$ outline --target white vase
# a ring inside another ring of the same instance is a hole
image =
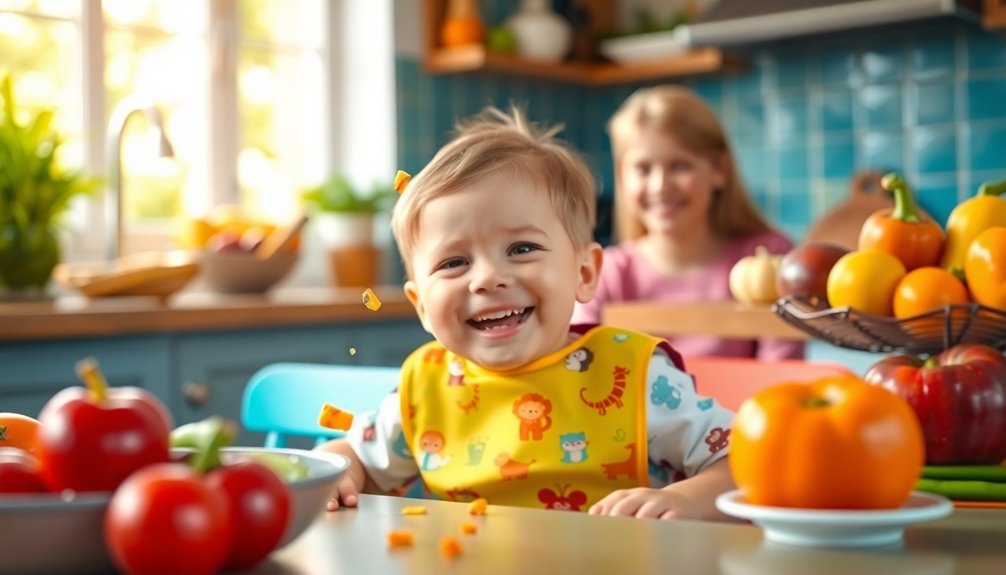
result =
[[[374,215],[367,213],[336,213],[329,212],[314,214],[312,218],[319,237],[324,245],[329,248],[368,245],[374,244]]]
[[[506,27],[515,35],[518,54],[523,58],[556,62],[563,61],[571,48],[572,38],[572,29],[570,24],[551,9],[549,0],[522,0],[520,9],[506,21]]]

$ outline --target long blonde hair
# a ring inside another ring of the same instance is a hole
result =
[[[529,122],[521,109],[512,106],[509,114],[491,106],[470,120],[459,124],[456,137],[439,150],[432,160],[410,181],[393,209],[391,228],[407,270],[411,277],[411,255],[420,233],[419,220],[423,209],[433,199],[459,191],[492,174],[507,170],[517,179],[523,178],[536,184],[549,198],[563,227],[577,248],[584,248],[592,242],[596,207],[596,184],[591,172],[579,155],[554,137],[563,126],[540,128]]]
[[[647,130],[658,130],[695,154],[724,169],[727,182],[723,188],[716,191],[710,209],[710,227],[716,235],[729,238],[769,231],[770,227],[752,200],[736,170],[730,145],[722,126],[714,111],[695,93],[683,87],[667,85],[637,90],[625,100],[609,121],[608,130],[611,141],[615,174],[614,220],[616,237],[620,240],[629,240],[641,237],[646,233],[642,222],[634,216],[627,197],[620,189],[620,159],[639,134]]]

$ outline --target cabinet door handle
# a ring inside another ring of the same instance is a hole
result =
[[[183,396],[187,404],[193,407],[200,407],[206,405],[210,398],[210,388],[206,383],[190,381],[183,383]]]

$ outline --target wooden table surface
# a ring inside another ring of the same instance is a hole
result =
[[[577,513],[490,506],[488,516],[470,517],[466,504],[379,496],[362,496],[359,508],[323,514],[307,532],[256,569],[257,574],[345,575],[354,574],[518,574],[522,575],[680,573],[744,575],[827,575],[836,574],[987,575],[1006,572],[1006,511],[978,509],[958,509],[948,518],[909,526],[899,547],[840,549],[794,547],[763,541],[761,529],[751,525],[682,521],[664,521],[598,517]],[[385,535],[395,527],[415,530],[414,547],[389,551]],[[438,541],[445,535],[457,535],[464,548],[464,555],[450,560],[439,553]],[[423,505],[429,509],[426,516],[401,516],[402,506]],[[460,522],[474,520],[480,530],[474,535],[459,535]]]

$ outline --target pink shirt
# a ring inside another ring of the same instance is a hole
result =
[[[631,240],[605,248],[598,291],[593,300],[586,304],[576,304],[571,323],[601,323],[601,306],[611,302],[642,300],[676,303],[731,300],[728,282],[730,269],[741,258],[754,253],[756,246],[763,245],[772,253],[783,254],[790,250],[793,244],[784,236],[773,231],[737,239],[728,244],[716,260],[703,269],[682,277],[670,277],[662,274],[650,266]],[[684,337],[667,337],[671,344],[686,359],[691,356],[753,357],[768,361],[791,358],[804,358],[804,345],[801,341],[766,338],[755,340],[724,339],[710,336],[688,336]]]

